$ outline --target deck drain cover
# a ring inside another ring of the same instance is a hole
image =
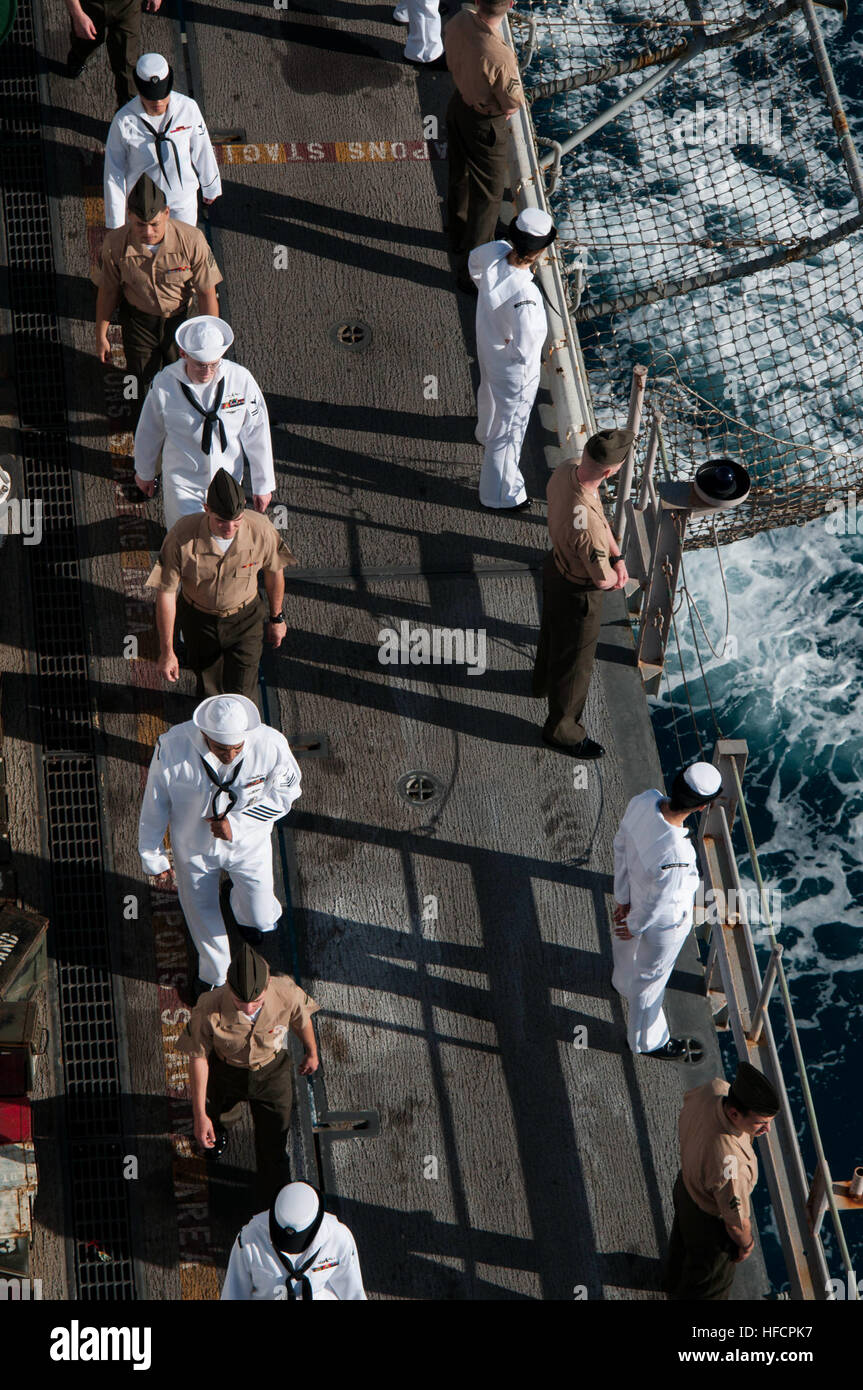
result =
[[[331,326],[330,331],[331,340],[338,345],[353,351],[361,351],[367,349],[372,343],[372,332],[371,327],[357,317],[353,316],[344,318]]]
[[[400,778],[397,785],[400,796],[409,804],[417,806],[426,806],[439,797],[442,789],[441,782],[430,773],[423,771],[413,771],[405,774]]]

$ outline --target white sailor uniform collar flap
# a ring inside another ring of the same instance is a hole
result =
[[[516,295],[524,291],[526,282],[533,283],[533,277],[529,268],[512,266],[505,260],[513,249],[509,242],[499,243],[503,248],[502,254],[491,263],[486,274],[487,290],[487,301],[493,310],[501,307]]]

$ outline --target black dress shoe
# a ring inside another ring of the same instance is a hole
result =
[[[522,503],[507,507],[493,507],[480,503],[483,508],[491,512],[508,514],[528,511],[531,507],[531,498],[526,498]]]
[[[216,1141],[213,1147],[205,1149],[204,1153],[207,1160],[212,1161],[217,1161],[223,1156],[227,1148],[229,1140],[228,1131],[221,1126],[214,1126]]]
[[[588,737],[575,744],[564,744],[550,738],[543,732],[542,739],[545,744],[572,757],[585,760],[594,760],[604,756],[606,751],[602,745]]]
[[[661,1047],[648,1052],[643,1055],[671,1060],[680,1061],[686,1060],[689,1052],[686,1043],[683,1039],[672,1037]]]
[[[64,76],[68,79],[75,80],[81,75],[91,55],[81,59],[70,54],[66,60]]]
[[[258,947],[263,940],[264,933],[259,929],[252,927],[237,924],[237,931],[244,941],[253,947]]]
[[[426,71],[448,71],[448,67],[445,53],[441,53],[438,57],[430,61],[415,60],[404,56],[403,61],[412,67]]]

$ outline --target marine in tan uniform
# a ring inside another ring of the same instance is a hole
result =
[[[258,1181],[258,1200],[267,1207],[291,1177],[286,1148],[292,1109],[292,1068],[288,1033],[293,1032],[301,1039],[306,1054],[298,1069],[301,1076],[315,1073],[319,1060],[311,1016],[321,1007],[288,976],[271,976],[266,960],[245,943],[231,962],[226,983],[201,995],[177,1046],[190,1058],[190,1083],[195,1137],[209,1158],[220,1159],[228,1145],[228,1129],[239,1121],[235,1112],[243,1101],[249,1104],[253,1117]]]
[[[502,39],[499,27],[513,0],[478,0],[477,11],[462,9],[444,28],[444,45],[447,64],[457,87],[446,111],[449,171],[447,215],[450,247],[456,263],[458,286],[468,293],[476,295],[476,288],[466,270],[469,252],[493,240],[508,173],[509,118],[524,104],[524,94],[515,55]]]
[[[740,1063],[732,1086],[718,1078],[686,1093],[679,1121],[681,1169],[674,1186],[674,1216],[666,1274],[666,1291],[671,1300],[715,1301],[728,1299],[736,1266],[753,1252],[755,1242],[749,1201],[759,1173],[752,1138],[767,1133],[780,1105],[774,1086],[749,1063]]]
[[[167,534],[158,560],[147,580],[147,586],[156,589],[156,624],[160,641],[159,672],[169,683],[179,679],[179,662],[172,643],[176,618],[184,637],[187,661],[197,678],[197,699],[216,694],[238,693],[258,704],[258,670],[265,638],[272,647],[279,647],[287,629],[282,612],[284,596],[284,569],[297,561],[269,519],[246,507],[242,486],[222,467],[211,482],[203,512],[182,517]],[[266,605],[258,594],[258,575],[262,570],[267,599]]]
[[[542,734],[544,742],[571,756],[594,759],[604,755],[604,747],[588,737],[580,719],[587,696],[602,617],[602,592],[622,588],[629,576],[603,510],[598,490],[601,482],[618,472],[635,437],[630,430],[602,430],[588,440],[579,463],[574,459],[563,462],[554,471],[547,486],[548,526],[553,548],[544,565],[541,627],[533,678],[533,695],[548,700],[548,716]]]
[[[127,370],[138,378],[137,404],[139,410],[147,387],[158,371],[179,358],[174,333],[187,316],[193,295],[197,295],[199,314],[218,315],[217,285],[223,278],[202,231],[170,218],[164,193],[146,174],[141,176],[127,199],[127,226],[106,233],[98,265],[90,273],[98,289],[96,309],[96,350],[101,362],[110,363],[110,348],[107,333],[111,317],[118,304]]]

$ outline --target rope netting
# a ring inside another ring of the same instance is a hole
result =
[[[838,142],[805,16],[787,0],[519,0],[520,11],[536,20],[536,45],[524,76],[536,133],[561,143],[651,76],[668,72],[653,90],[565,155],[549,201],[560,235],[560,249],[600,426],[625,423],[633,365],[649,366],[647,403],[662,414],[668,462],[657,461],[658,476],[687,477],[707,458],[728,454],[741,460],[754,476],[751,502],[717,517],[719,540],[726,541],[824,514],[826,501],[863,484],[863,295],[859,272],[863,217]],[[828,8],[816,10],[853,130],[862,36]],[[693,519],[686,545],[712,544],[712,525]],[[639,68],[595,82],[596,74],[620,63]],[[688,43],[699,50],[675,68]],[[523,46],[524,27],[516,23],[514,37]]]

